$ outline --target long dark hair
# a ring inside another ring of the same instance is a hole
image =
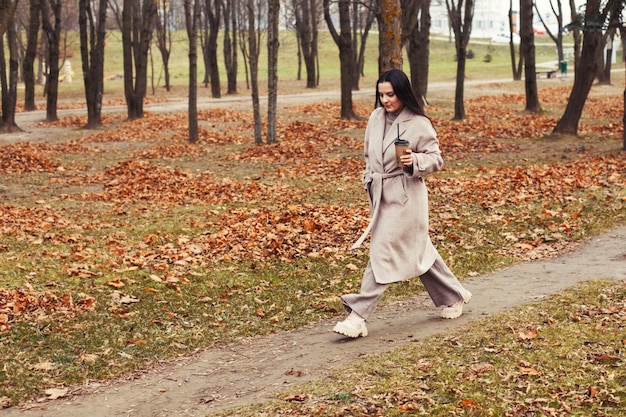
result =
[[[381,75],[376,84],[376,95],[375,108],[383,105],[380,99],[379,84],[385,82],[390,82],[396,95],[402,103],[417,115],[426,116],[424,109],[420,102],[416,97],[410,82],[406,74],[401,70],[393,68],[387,71]]]

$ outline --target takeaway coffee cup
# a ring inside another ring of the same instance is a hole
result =
[[[400,159],[401,156],[406,154],[406,151],[409,147],[409,141],[404,139],[398,138],[395,142],[395,150],[397,166],[403,168],[404,168],[404,166]]]

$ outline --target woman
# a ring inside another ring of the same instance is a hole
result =
[[[443,307],[441,317],[451,319],[461,316],[464,304],[470,301],[472,294],[463,287],[446,265],[432,243],[428,234],[428,194],[423,177],[442,168],[443,163],[435,130],[416,97],[405,73],[396,68],[384,73],[377,82],[375,110],[371,114],[365,131],[364,146],[366,166],[362,181],[368,194],[371,212],[370,224],[353,248],[359,246],[371,230],[370,259],[364,273],[359,294],[348,294],[341,297],[344,306],[350,314],[346,319],[337,323],[332,331],[353,338],[369,334],[365,322],[370,318],[388,284],[419,276],[425,288],[436,306]],[[398,137],[409,141],[409,148],[400,158],[401,167],[397,164],[394,143]]]

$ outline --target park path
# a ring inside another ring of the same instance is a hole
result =
[[[237,343],[200,352],[190,357],[105,385],[89,383],[71,390],[65,398],[28,405],[29,409],[8,409],[0,411],[0,417],[118,417],[205,416],[237,406],[266,400],[288,386],[324,377],[336,368],[363,357],[388,351],[406,343],[440,333],[472,321],[498,314],[517,306],[535,301],[586,280],[597,279],[626,280],[626,225],[589,239],[568,253],[552,259],[522,263],[493,273],[463,281],[475,296],[458,320],[442,320],[426,296],[421,295],[381,308],[369,323],[369,337],[349,340],[330,332],[334,321],[323,321],[298,330],[242,340]]]

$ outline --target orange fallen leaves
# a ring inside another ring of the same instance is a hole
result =
[[[532,340],[537,338],[538,333],[536,328],[529,328],[527,329],[521,330],[518,332],[518,336],[520,340]]]
[[[5,332],[10,330],[12,325],[18,322],[38,322],[48,318],[61,317],[65,320],[69,320],[84,312],[93,310],[95,307],[95,299],[84,294],[80,294],[75,301],[73,294],[57,294],[51,291],[38,292],[33,290],[13,289],[8,289],[0,288],[0,333]]]
[[[293,121],[278,124],[279,143],[254,145],[250,134],[251,114],[222,109],[199,111],[201,142],[189,145],[186,114],[147,114],[141,119],[127,122],[122,114],[107,116],[102,120],[109,128],[63,144],[21,143],[3,146],[0,155],[0,173],[19,175],[31,172],[49,173],[51,185],[90,186],[90,191],[57,197],[70,200],[108,202],[121,211],[131,204],[144,204],[152,209],[178,207],[190,204],[233,207],[226,211],[216,210],[190,221],[193,228],[204,230],[191,237],[172,241],[157,234],[149,234],[138,244],[115,232],[106,234],[104,248],[113,267],[147,268],[151,279],[179,292],[186,282],[182,270],[225,260],[289,260],[306,257],[332,257],[349,247],[365,228],[370,217],[364,194],[362,206],[305,203],[308,193],[315,191],[315,184],[334,182],[340,185],[357,182],[363,168],[361,135],[347,135],[365,127],[366,120],[346,121],[327,116],[340,114],[337,102],[292,108],[304,114],[322,116],[320,123]],[[446,198],[432,202],[431,228],[460,245],[470,245],[459,231],[459,215],[449,214],[451,200],[460,213],[466,206],[478,206],[491,213],[475,224],[521,221],[529,228],[548,232],[512,233],[506,238],[511,244],[501,251],[524,259],[551,255],[561,242],[553,236],[573,232],[586,220],[582,208],[563,218],[561,205],[576,204],[573,195],[582,190],[625,184],[626,164],[622,156],[605,154],[568,162],[542,165],[515,165],[469,169],[456,176],[437,175],[427,179],[433,193]],[[468,100],[468,119],[457,123],[443,117],[432,117],[446,158],[459,159],[471,153],[516,153],[519,143],[496,141],[500,138],[519,139],[545,136],[557,122],[552,118],[515,111],[501,104],[523,102],[522,95],[503,96]],[[63,264],[66,275],[90,279],[99,276],[105,266],[94,263],[84,231],[110,227],[95,219],[81,222],[41,201],[36,207],[0,206],[0,233],[34,245],[63,243],[72,247],[72,260]],[[160,165],[157,161],[208,155],[213,146],[230,145],[235,149],[224,157],[227,161],[273,165],[271,175],[287,179],[308,179],[311,188],[295,188],[277,181],[238,180],[213,174]],[[106,151],[97,145],[113,142],[150,144],[126,159],[95,173],[76,172],[86,167],[68,167],[60,162],[63,154],[98,154]],[[65,310],[70,316],[94,307],[93,300],[85,297],[80,303],[62,302],[64,296],[29,293],[14,297],[50,312]],[[594,118],[619,120],[619,97],[594,102],[586,108]],[[544,207],[537,218],[509,219],[501,211],[504,207],[540,204]],[[28,308],[6,310],[9,301],[0,302],[0,331],[6,331],[19,315],[30,317]],[[621,131],[617,123],[582,127],[586,130],[598,130],[608,135]],[[86,117],[76,116],[46,126],[84,126]],[[549,89],[550,102],[567,102],[568,89]],[[138,299],[116,292],[113,297],[118,304],[135,303]],[[125,283],[118,279],[108,280],[107,285],[120,291]],[[41,254],[49,259],[64,256],[59,249]],[[520,333],[520,339],[529,340],[538,336],[528,331]],[[372,108],[359,107],[356,112],[366,116]],[[259,307],[259,318],[268,314]],[[0,251],[10,250],[6,245],[0,245]],[[146,287],[148,293],[158,290]],[[7,289],[0,296],[7,298]],[[121,318],[126,312],[116,312]]]
[[[49,145],[40,145],[29,143],[18,143],[3,146],[0,155],[0,172],[14,174],[22,174],[26,172],[54,172],[56,168],[60,166],[61,162],[48,157],[45,152],[50,150]]]

